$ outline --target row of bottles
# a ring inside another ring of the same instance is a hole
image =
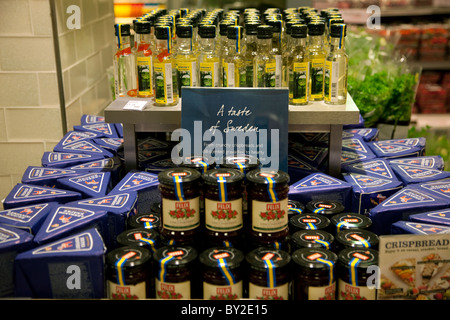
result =
[[[191,11],[187,9],[168,10],[158,9],[133,21],[133,28],[128,24],[115,24],[117,50],[114,61],[116,97],[127,96],[149,98],[153,97],[157,106],[177,105],[182,92],[181,87],[254,87],[289,88],[289,102],[293,105],[306,105],[311,101],[323,101],[327,104],[345,104],[347,96],[347,71],[348,57],[345,51],[344,41],[347,29],[337,9],[322,10],[319,15],[316,9],[307,7],[284,9],[270,8],[261,14],[256,8],[246,8],[243,13],[233,10],[216,9],[209,12],[198,9]],[[134,32],[134,41],[131,40]]]

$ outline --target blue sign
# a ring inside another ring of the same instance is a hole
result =
[[[189,156],[202,156],[213,159],[216,164],[224,163],[224,157],[238,155],[250,155],[258,158],[262,167],[277,170],[287,171],[288,139],[288,123],[289,105],[287,89],[256,88],[183,88],[183,96],[181,104],[181,127],[175,134],[180,142],[177,149],[181,158]]]

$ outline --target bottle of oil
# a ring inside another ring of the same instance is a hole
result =
[[[275,87],[282,87],[282,39],[283,21],[276,18],[272,18],[267,21],[267,24],[272,26],[273,30],[272,41],[272,52],[276,62],[275,77]]]
[[[215,47],[216,43],[216,26],[212,24],[200,24],[199,27],[199,51],[197,67],[198,69],[198,83],[200,87],[220,87],[220,69],[219,57],[217,56]]]
[[[324,102],[327,104],[345,104],[347,97],[347,84],[348,62],[348,56],[345,51],[344,42],[346,34],[346,24],[330,24],[330,51],[325,62],[325,75]]]
[[[239,26],[228,26],[227,30],[228,46],[228,53],[224,56],[222,65],[223,83],[223,87],[246,87],[246,75],[245,60],[242,51],[243,27]]]
[[[114,74],[115,96],[116,97],[136,96],[137,86],[136,82],[135,59],[130,43],[130,39],[131,33],[129,24],[115,24],[116,52],[114,56]]]
[[[273,35],[272,26],[268,25],[261,25],[257,27],[257,54],[254,60],[254,83],[253,87],[275,87],[275,83],[276,61],[272,51],[272,37]]]
[[[309,82],[310,94],[309,101],[322,101],[324,98],[324,75],[325,55],[325,51],[323,47],[323,37],[325,29],[325,24],[322,22],[312,22],[308,24],[308,34],[309,38],[308,49],[308,55],[310,63]]]
[[[135,22],[136,51],[135,55],[136,59],[137,87],[137,96],[143,98],[148,98],[154,95],[153,75],[152,50],[152,46],[150,37],[151,31],[151,25],[149,21],[145,20],[139,20]]]
[[[156,43],[156,52],[154,58],[154,65],[153,65],[155,85],[155,106],[172,106],[178,104],[179,100],[177,77],[175,61],[176,57],[172,44],[172,33],[171,26],[157,25],[155,29]]]
[[[176,63],[179,93],[180,97],[182,97],[182,87],[197,87],[197,58],[193,51],[193,26],[191,25],[182,24],[177,26],[177,30],[176,31],[178,39],[178,44],[176,56]]]
[[[257,54],[257,27],[262,24],[257,20],[252,20],[254,21],[249,21],[245,23],[245,35],[246,35],[244,43],[243,52],[246,68],[246,87],[253,87],[253,75],[254,77],[253,64],[254,60]]]
[[[292,43],[291,45],[292,53],[289,57],[288,62],[287,77],[289,80],[289,102],[293,105],[307,105],[309,100],[308,98],[309,88],[308,84],[309,72],[309,60],[306,46],[307,30],[307,26],[304,24],[296,24],[291,27],[291,38]]]

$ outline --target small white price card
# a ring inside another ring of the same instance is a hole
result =
[[[135,110],[142,111],[145,107],[147,105],[148,101],[131,100],[127,102],[123,108],[123,110]]]

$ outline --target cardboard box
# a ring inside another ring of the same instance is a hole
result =
[[[52,168],[32,166],[28,166],[25,171],[22,177],[22,183],[42,186],[49,187],[53,188],[58,187],[57,182],[58,179],[77,176],[81,174],[78,171],[64,168]]]
[[[396,139],[388,140],[372,141],[367,143],[377,157],[386,159],[390,159],[412,157],[423,156],[425,151],[426,143],[426,138],[411,138],[409,139]]]
[[[387,160],[376,158],[378,159],[374,159],[353,163],[342,167],[342,172],[353,173],[357,173],[365,175],[372,176],[378,178],[393,180],[399,180],[391,168]]]
[[[104,156],[99,156],[87,154],[77,153],[52,152],[44,152],[41,161],[42,166],[44,167],[61,168],[65,168],[85,163],[99,160],[104,159]]]
[[[391,234],[439,234],[443,233],[446,234],[450,234],[450,227],[448,227],[441,225],[425,223],[409,221],[398,221],[393,223],[391,227]]]
[[[100,137],[111,138],[119,138],[118,134],[117,134],[115,125],[110,123],[98,122],[100,123],[96,123],[84,125],[77,125],[73,126],[74,131],[88,132],[92,132],[100,135]]]
[[[53,149],[54,152],[79,153],[101,156],[108,158],[114,157],[114,154],[107,150],[99,146],[91,139],[84,139],[86,140],[79,141],[64,145],[58,144]]]
[[[91,173],[81,174],[73,177],[58,179],[56,183],[58,187],[62,189],[75,191],[80,193],[83,198],[92,198],[104,196],[110,191],[112,187],[111,172],[93,172]]]
[[[442,225],[450,227],[450,209],[444,209],[446,210],[441,210],[424,213],[412,215],[409,216],[409,220],[415,222],[428,223]]]
[[[389,164],[396,163],[394,164],[414,165],[431,168],[432,169],[440,170],[444,170],[444,162],[442,157],[440,156],[422,156],[420,157],[416,157],[397,159],[389,160]]]
[[[396,174],[399,179],[406,185],[410,184],[414,184],[432,181],[448,178],[450,177],[450,172],[433,169],[432,168],[405,164],[391,163],[391,168]]]

